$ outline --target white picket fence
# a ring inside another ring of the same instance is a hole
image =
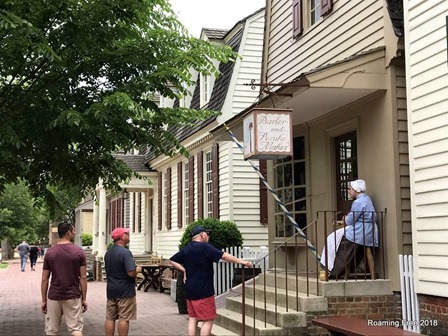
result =
[[[400,253],[399,258],[401,290],[402,321],[403,329],[420,333],[419,312],[419,307],[417,295],[415,292],[414,283],[413,255],[401,255]]]
[[[235,268],[239,268],[241,266],[233,263],[229,263],[221,260],[219,263],[214,263],[214,281],[215,295],[221,294],[229,290],[232,286],[232,281],[234,273]],[[223,251],[248,261],[252,261],[254,263],[254,267],[260,267],[262,271],[268,268],[269,263],[268,261],[268,257],[263,258],[268,255],[268,248],[265,246],[260,246],[258,250],[256,250],[246,247],[231,247],[223,249]]]

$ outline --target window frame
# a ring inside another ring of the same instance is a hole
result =
[[[305,143],[306,139],[305,136],[295,136],[293,140],[294,142],[294,156],[278,160],[274,160],[273,164],[274,180],[274,189],[284,205],[300,227],[303,228],[308,224],[307,203],[307,188],[306,184],[307,178],[306,174],[307,172],[306,148]],[[278,204],[276,204],[274,210],[275,238],[282,239],[290,237],[295,233],[294,227]],[[285,167],[291,165],[290,171],[291,173],[291,183],[285,186]],[[304,222],[302,223],[296,219],[304,216]],[[297,142],[301,142],[300,149]],[[295,184],[298,179],[300,183]],[[281,175],[281,184],[279,179]]]

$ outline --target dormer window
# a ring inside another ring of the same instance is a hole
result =
[[[209,77],[204,75],[201,75],[200,84],[200,105],[203,106],[207,104],[209,102],[211,94],[211,81]]]

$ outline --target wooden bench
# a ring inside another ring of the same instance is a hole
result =
[[[337,336],[347,335],[350,336],[375,336],[379,335],[398,336],[409,336],[422,335],[417,333],[401,329],[401,321],[383,321],[371,320],[371,321],[354,317],[335,316],[333,317],[329,317],[314,319],[313,318],[312,323],[318,326],[326,329],[331,332],[332,335]],[[397,322],[397,327],[393,326]]]

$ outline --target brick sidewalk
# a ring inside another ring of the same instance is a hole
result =
[[[31,273],[29,263],[25,272],[21,272],[18,261],[12,262],[6,270],[0,270],[0,335],[16,336],[35,335],[44,335],[44,315],[40,310],[41,297],[40,292],[40,282],[42,270],[42,261],[39,260],[35,271]],[[176,304],[167,293],[159,293],[151,290],[147,292],[137,291],[138,316],[136,321],[131,321],[129,336],[176,335],[187,335],[187,315],[179,315]],[[104,329],[106,297],[106,284],[102,282],[88,282],[87,301],[90,309],[84,314],[84,336],[90,336],[104,335]],[[63,323],[60,333],[61,336],[70,335],[67,331],[66,327]]]

